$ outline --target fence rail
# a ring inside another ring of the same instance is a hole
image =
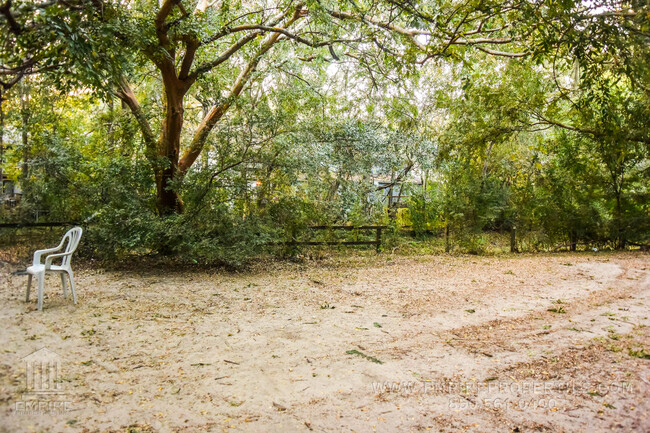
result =
[[[356,240],[354,241],[297,241],[294,234],[292,240],[282,243],[285,245],[362,245],[375,245],[377,253],[379,253],[381,248],[381,241],[382,231],[388,227],[386,226],[371,225],[365,226],[357,226],[359,227],[344,225],[337,226],[312,226],[307,228],[311,230],[345,230],[349,231],[360,230],[365,230],[376,231],[375,240],[363,241]]]
[[[78,223],[72,222],[45,222],[41,223],[0,223],[0,228],[15,228],[36,227],[56,227],[67,226],[78,225]]]

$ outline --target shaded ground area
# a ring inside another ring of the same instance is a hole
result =
[[[23,301],[26,278],[10,274],[20,267],[6,263],[1,266],[0,403],[0,431],[138,432],[267,431],[365,432],[428,431],[525,432],[650,431],[650,255],[597,253],[498,257],[451,256],[393,257],[385,255],[324,260],[314,264],[263,264],[258,270],[240,274],[212,272],[175,272],[158,269],[125,272],[78,269],[78,306],[63,297],[55,278],[48,279],[43,313]],[[26,356],[44,347],[59,356],[59,394],[39,395],[25,380]]]

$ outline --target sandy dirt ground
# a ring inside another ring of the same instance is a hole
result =
[[[26,277],[13,274],[21,264],[0,263],[0,431],[5,432],[412,432],[650,432],[650,256],[639,253],[586,253],[490,257],[460,256],[393,257],[389,255],[341,257],[303,263],[266,263],[249,272],[175,270],[158,268],[124,271],[102,271],[80,264],[77,274],[78,306],[63,297],[56,277],[48,277],[43,313],[24,300]],[[53,393],[43,393],[44,386],[27,382],[26,375],[34,358],[45,354],[58,367]]]

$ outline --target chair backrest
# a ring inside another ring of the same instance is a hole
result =
[[[72,254],[77,248],[80,241],[81,237],[83,231],[81,227],[75,227],[71,229],[64,235],[63,242],[67,242],[65,253],[71,253],[63,257],[62,262],[62,266],[69,266]]]

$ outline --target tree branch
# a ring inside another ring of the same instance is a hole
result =
[[[125,77],[120,77],[119,84],[118,82],[119,89],[113,93],[129,107],[137,122],[142,133],[146,149],[145,153],[150,162],[154,162],[157,158],[156,139],[150,124],[143,111],[142,110],[138,100]]]
[[[253,24],[249,25],[244,25],[235,27],[231,29],[232,33],[250,30],[261,30],[264,32],[269,32],[280,33],[288,38],[308,46],[315,48],[326,46],[336,43],[353,42],[358,42],[360,39],[349,40],[345,39],[336,39],[328,41],[323,41],[317,42],[308,40],[287,30],[287,29],[280,27],[274,27],[262,25]]]
[[[18,35],[22,33],[24,29],[16,20],[11,11],[12,0],[7,0],[4,5],[0,6],[0,14],[4,15],[6,19],[9,26],[10,31],[15,34]]]
[[[522,52],[514,53],[494,50],[480,46],[481,45],[476,45],[477,49],[491,55],[505,57],[515,58],[519,58],[527,56],[530,52]]]
[[[247,44],[266,32],[264,30],[258,29],[239,39],[218,57],[212,61],[197,67],[195,71],[190,74],[190,79],[195,79],[200,75],[207,72],[226,61],[234,54]],[[204,41],[200,41],[200,45],[205,45],[215,41],[222,37],[236,32],[233,28],[226,26],[222,30],[212,37]],[[269,23],[269,27],[273,28],[285,18],[287,17],[291,10],[289,10],[275,16]],[[299,3],[294,10],[294,15],[298,10],[302,11],[302,3]],[[287,26],[285,25],[285,30]]]
[[[184,176],[197,158],[201,152],[209,134],[216,124],[228,110],[234,101],[239,95],[263,56],[267,53],[278,40],[282,33],[274,32],[268,36],[259,49],[240,72],[232,86],[228,96],[221,104],[214,106],[202,121],[196,131],[189,148],[180,160],[178,173],[180,178]],[[285,24],[283,28],[289,27],[302,17],[302,3],[295,8],[293,15]]]
[[[201,45],[206,45],[231,34],[237,32],[232,30],[238,27],[231,27],[230,24],[250,14],[244,14],[232,20],[227,24],[218,32],[209,38],[205,40],[201,41]],[[280,13],[273,17],[267,24],[267,25],[271,27],[275,26],[280,23],[283,19],[287,17],[289,12],[291,12],[291,8],[290,10]],[[295,7],[302,7],[302,4],[300,4]],[[256,11],[256,13],[260,11]]]
[[[419,49],[426,52],[426,46],[417,41],[416,36],[422,35],[431,36],[431,32],[425,31],[418,29],[408,29],[389,22],[384,22],[373,17],[368,16],[336,11],[327,11],[332,17],[343,20],[349,20],[366,23],[396,33],[406,36],[409,41]]]
[[[195,78],[204,73],[208,72],[214,68],[227,60],[234,54],[239,51],[242,47],[256,38],[264,32],[261,31],[257,31],[249,34],[243,37],[230,47],[218,57],[212,61],[197,67],[195,71],[190,74],[190,77]]]
[[[560,122],[548,119],[539,114],[535,114],[540,120],[539,122],[531,123],[531,126],[536,125],[551,125],[572,131],[590,135],[595,138],[602,138],[608,136],[608,134],[593,129],[577,127]],[[645,144],[650,144],[650,137],[639,134],[629,133],[626,138],[627,140]]]
[[[196,52],[200,45],[199,40],[191,36],[186,42],[186,47],[185,52],[181,66],[179,74],[179,79],[184,80],[189,77],[190,70],[195,57]]]

